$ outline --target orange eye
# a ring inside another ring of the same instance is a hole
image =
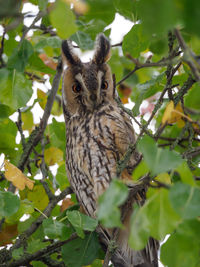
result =
[[[73,92],[78,93],[82,90],[81,85],[77,83],[78,84],[74,84],[72,87]]]
[[[107,81],[103,81],[101,87],[103,89],[107,89],[108,87],[108,82]]]

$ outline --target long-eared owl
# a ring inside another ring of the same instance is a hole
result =
[[[98,198],[109,186],[111,180],[117,177],[117,164],[127,150],[130,144],[135,143],[135,135],[133,127],[129,117],[118,105],[115,99],[116,95],[111,70],[107,62],[110,57],[110,44],[107,38],[102,34],[97,35],[95,51],[93,58],[90,62],[86,63],[81,62],[80,58],[74,53],[72,45],[70,41],[63,41],[62,46],[62,51],[63,61],[67,66],[63,73],[63,108],[66,125],[66,167],[67,173],[71,186],[86,214],[92,217],[96,217]],[[144,267],[153,266],[157,266],[157,251],[153,241],[149,243],[145,249],[137,252],[130,249],[128,245],[129,230],[130,212],[127,212],[124,221],[125,229],[120,232],[117,241],[119,249],[124,259],[124,263],[114,263],[115,267],[124,266],[138,266]],[[139,154],[134,152],[126,168],[121,175],[120,179],[128,179],[138,158]]]

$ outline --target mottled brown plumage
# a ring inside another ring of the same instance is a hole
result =
[[[127,150],[129,145],[135,143],[135,135],[132,124],[128,116],[117,104],[114,98],[115,94],[113,80],[110,68],[106,62],[110,56],[110,44],[106,37],[101,33],[97,38],[94,56],[92,60],[88,63],[82,63],[80,59],[74,54],[70,41],[63,41],[62,47],[63,61],[69,66],[64,70],[63,77],[63,107],[66,124],[66,164],[67,174],[73,190],[86,213],[92,217],[96,217],[97,203],[98,197],[108,188],[112,179],[116,178],[117,164]],[[127,211],[124,217],[125,230],[120,232],[117,239],[119,250],[123,259],[121,263],[113,259],[115,266],[141,266],[138,264],[147,264],[142,266],[158,266],[152,263],[156,258],[156,254],[155,249],[147,248],[140,252],[134,252],[128,247],[129,223],[132,203],[135,201],[142,202],[144,197],[141,192],[141,196],[135,197],[131,203],[129,211]],[[127,167],[121,175],[121,179],[128,179],[139,155],[136,151],[132,156]],[[106,232],[111,235],[112,229]]]

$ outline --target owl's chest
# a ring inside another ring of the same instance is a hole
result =
[[[117,128],[120,123],[120,117],[115,110],[104,109],[97,112],[81,118],[75,115],[69,122],[67,126],[67,131],[66,135],[67,139],[66,152],[67,164],[73,164],[76,169],[92,177],[101,177],[103,173],[109,175],[111,180],[111,176],[115,176],[116,170],[116,166],[117,162],[120,158],[119,151],[117,150],[115,137]]]

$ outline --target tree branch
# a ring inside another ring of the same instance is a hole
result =
[[[76,233],[73,233],[69,239],[62,241],[57,241],[42,249],[32,254],[28,254],[26,253],[23,257],[18,260],[14,261],[9,264],[8,264],[4,266],[11,267],[24,266],[28,264],[30,262],[34,260],[40,259],[41,257],[54,253],[55,250],[77,238],[78,237]]]

